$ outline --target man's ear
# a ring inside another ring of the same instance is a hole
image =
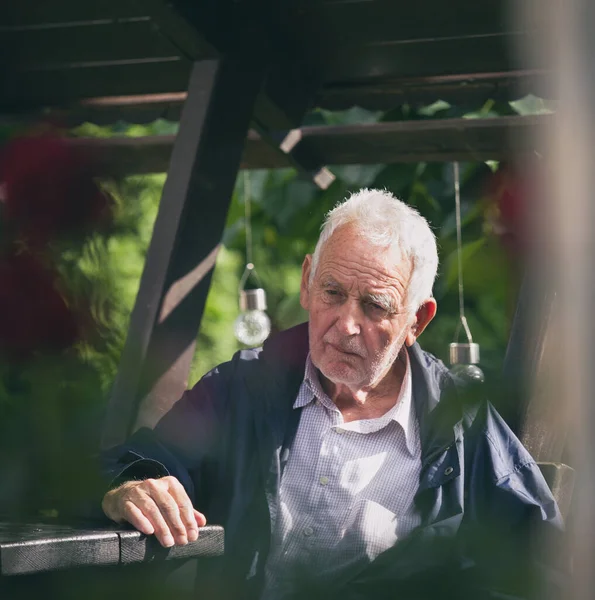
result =
[[[302,275],[300,289],[300,304],[304,310],[309,310],[309,284],[312,262],[312,255],[308,254],[305,258],[302,265]]]
[[[436,315],[437,305],[435,298],[430,298],[425,300],[416,313],[414,321],[409,330],[406,337],[405,342],[408,347],[412,346],[434,317]]]

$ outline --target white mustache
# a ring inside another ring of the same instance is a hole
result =
[[[356,338],[349,337],[338,340],[334,340],[331,336],[323,338],[324,342],[332,345],[338,349],[343,352],[352,353],[357,355],[364,359],[367,358],[367,353],[365,348],[360,343]]]

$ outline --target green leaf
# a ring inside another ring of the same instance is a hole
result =
[[[446,290],[451,290],[458,282],[458,252],[455,250],[447,257],[445,271],[446,274],[445,281]],[[463,272],[465,273],[470,264],[471,259],[473,258],[486,243],[486,239],[483,238],[462,246],[462,256]]]
[[[433,117],[437,115],[437,113],[447,110],[451,108],[450,104],[442,100],[438,100],[432,104],[421,108],[418,110],[418,114],[424,116],[429,117]]]
[[[513,110],[520,115],[529,115],[550,114],[554,112],[551,103],[541,98],[539,98],[531,94],[530,94],[520,99],[509,103]]]

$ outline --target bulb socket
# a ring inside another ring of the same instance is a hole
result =
[[[243,312],[251,310],[259,310],[263,311],[267,309],[266,296],[265,290],[261,288],[256,288],[258,289],[241,290],[239,299],[240,309]]]
[[[454,365],[459,364],[478,364],[480,361],[480,346],[476,343],[451,343],[449,347],[450,364]]]

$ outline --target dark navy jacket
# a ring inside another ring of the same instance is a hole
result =
[[[539,596],[534,583],[546,575],[555,584],[555,574],[540,557],[547,541],[558,536],[562,526],[559,510],[537,465],[492,406],[457,384],[442,363],[415,345],[408,349],[412,371],[414,405],[420,425],[422,448],[422,468],[416,502],[422,516],[422,525],[407,538],[329,590],[316,589],[316,581],[304,582],[303,598],[396,598],[400,600],[434,598],[499,598]],[[152,431],[143,428],[126,444],[106,454],[106,469],[115,481],[172,474],[180,480],[194,502],[211,523],[225,525],[225,557],[214,580],[221,587],[209,597],[257,598],[262,588],[264,565],[277,515],[277,496],[282,470],[288,458],[301,412],[292,408],[303,378],[308,348],[307,325],[302,325],[273,337],[261,350],[240,351],[231,361],[215,368],[177,402]]]

